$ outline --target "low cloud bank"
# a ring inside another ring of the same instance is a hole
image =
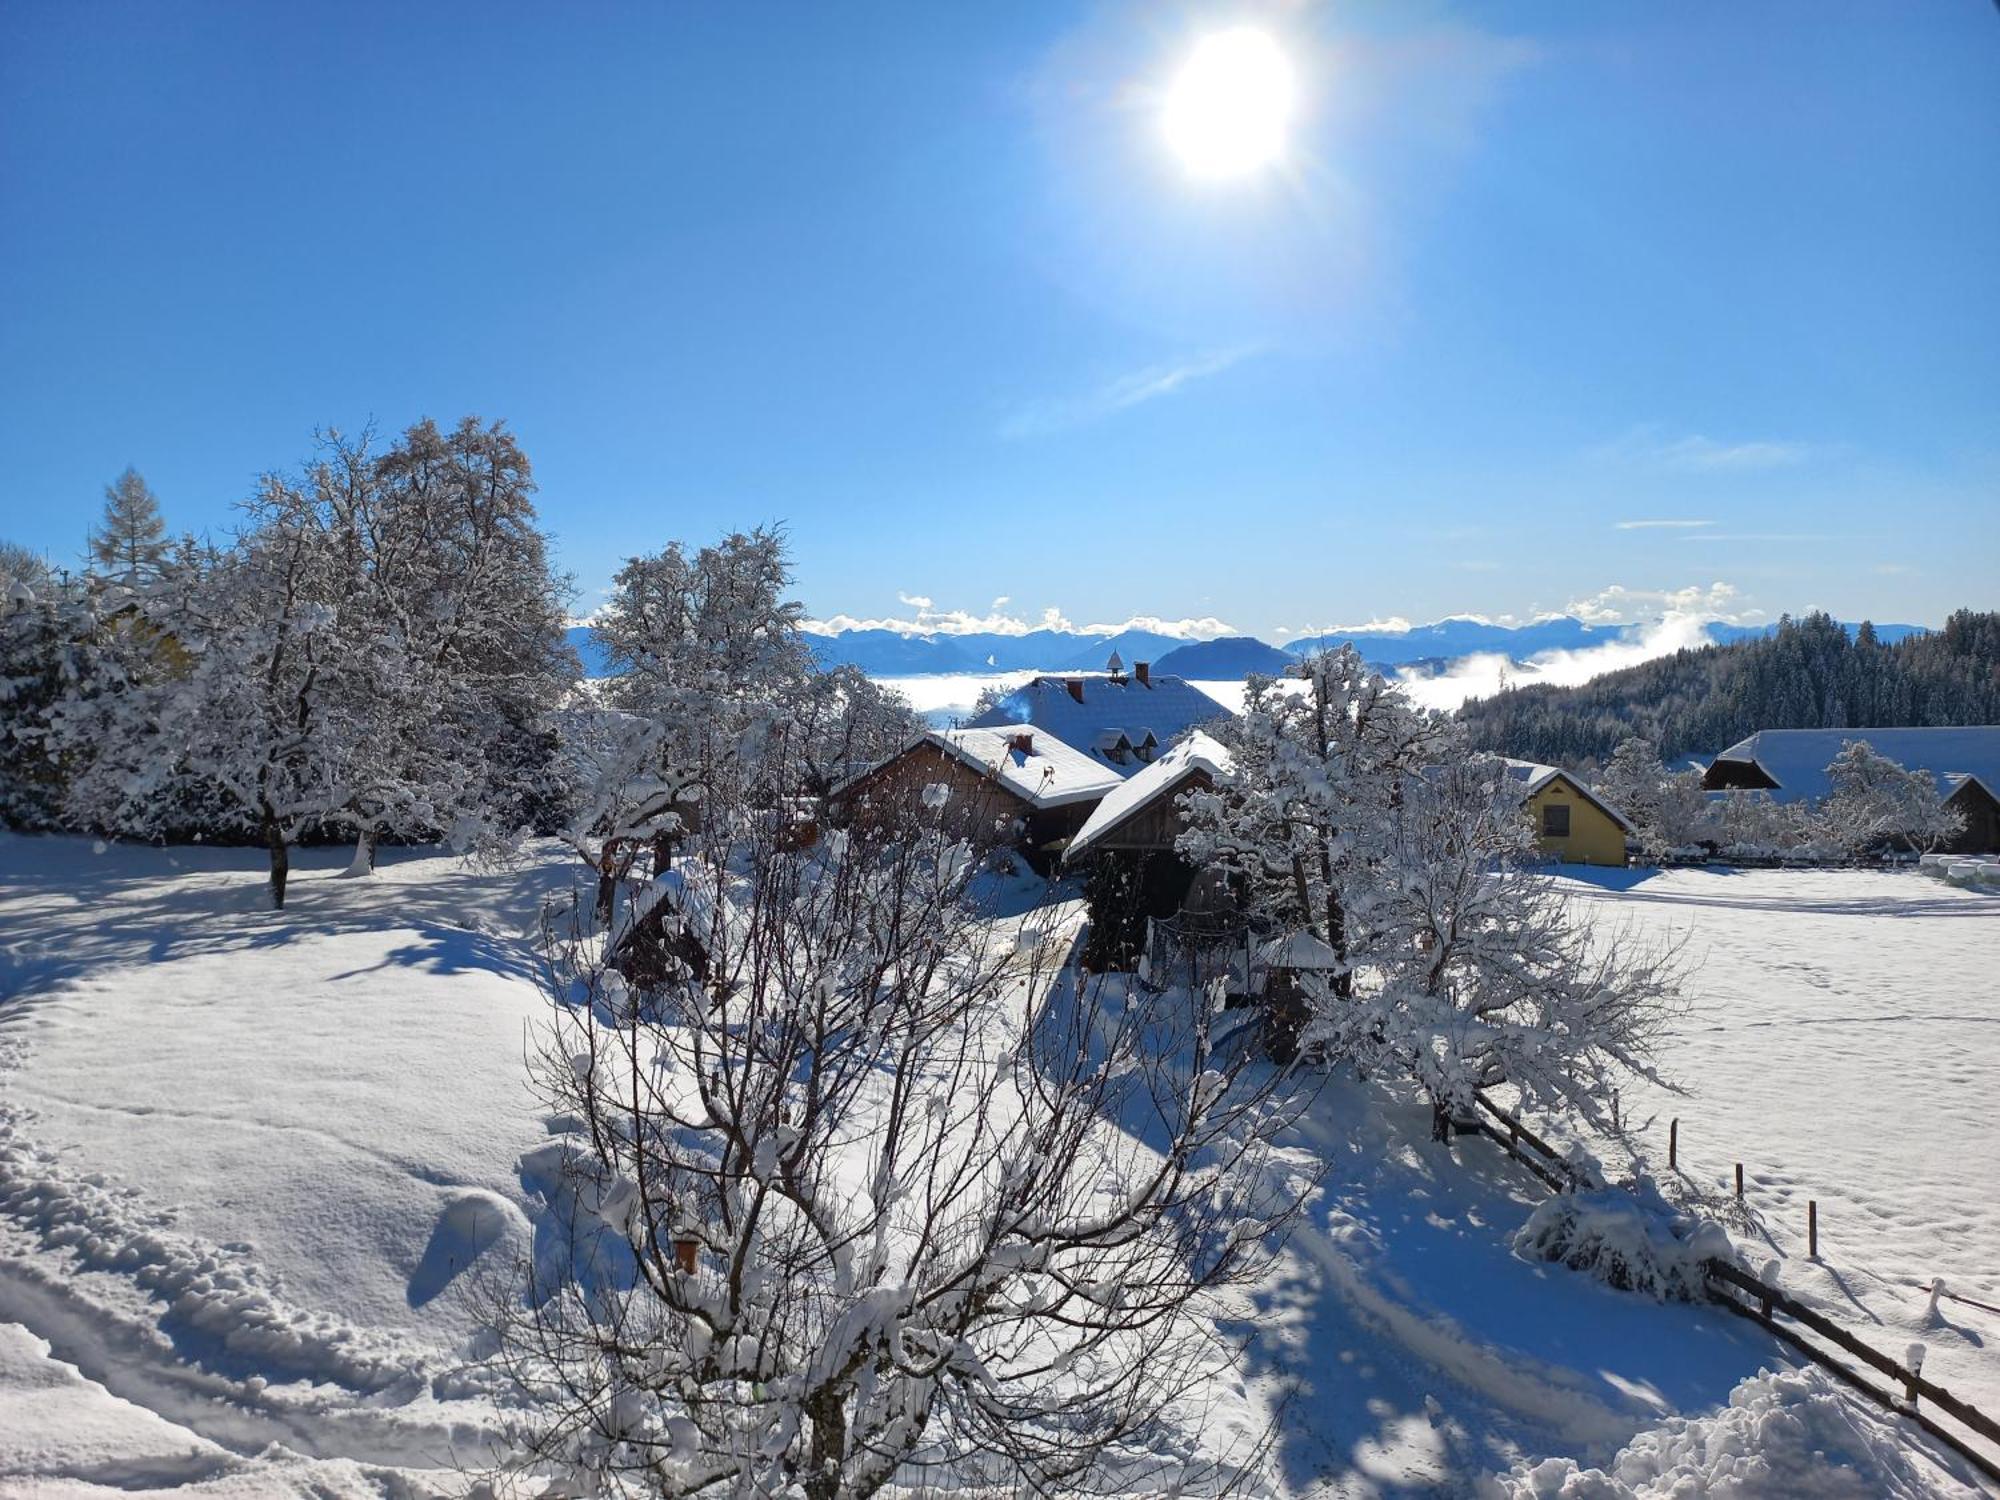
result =
[[[1441,672],[1425,673],[1412,670],[1398,673],[1398,680],[1414,701],[1426,707],[1451,711],[1469,698],[1489,696],[1503,688],[1539,684],[1574,686],[1600,675],[1678,651],[1714,644],[1704,620],[1689,615],[1670,615],[1653,624],[1636,628],[1620,640],[1582,649],[1549,651],[1517,663],[1498,653],[1474,655],[1454,661]]]

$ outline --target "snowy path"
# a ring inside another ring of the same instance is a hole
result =
[[[1602,920],[1683,937],[1697,968],[1690,990],[1696,1003],[1664,1059],[1666,1071],[1691,1091],[1685,1099],[1650,1090],[1642,1108],[1659,1114],[1642,1139],[1655,1171],[1665,1172],[1667,1119],[1680,1117],[1680,1167],[1690,1187],[1727,1196],[1740,1159],[1755,1226],[1741,1235],[1753,1258],[1779,1256],[1786,1285],[1894,1355],[1916,1340],[1929,1347],[1925,1373],[1992,1414],[2000,1414],[2000,1315],[1947,1299],[1936,1322],[1927,1317],[1929,1281],[1942,1275],[1951,1291],[2000,1307],[2000,1152],[1992,1133],[1993,1088],[2000,1077],[2000,895],[1955,889],[1913,873],[1683,870],[1602,872],[1564,878]],[[1818,1203],[1821,1262],[1806,1258],[1806,1203]]]

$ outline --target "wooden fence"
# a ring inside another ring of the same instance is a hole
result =
[[[1712,1259],[1704,1264],[1709,1300],[1753,1322],[1886,1409],[1907,1418],[1965,1459],[1987,1478],[2000,1485],[2000,1459],[1972,1448],[1964,1438],[1944,1428],[1921,1408],[1922,1401],[1959,1422],[2000,1451],[2000,1422],[1921,1375],[1920,1371],[1873,1347],[1819,1312],[1729,1262]],[[1555,1192],[1604,1186],[1570,1162],[1511,1112],[1498,1107],[1482,1092],[1476,1096],[1480,1114],[1475,1126]],[[1800,1330],[1805,1330],[1893,1380],[1900,1392],[1884,1388]]]

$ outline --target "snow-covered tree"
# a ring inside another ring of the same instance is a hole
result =
[[[1293,1110],[1271,1070],[1244,1071],[1242,1050],[1218,1046],[1209,1005],[1076,985],[972,899],[973,863],[937,824],[869,843],[837,833],[803,850],[769,812],[714,808],[675,870],[646,884],[612,928],[556,923],[550,962],[559,1008],[539,1073],[552,1108],[580,1124],[562,1167],[571,1232],[559,1265],[548,1261],[502,1345],[537,1414],[526,1438],[530,1467],[555,1471],[568,1494],[867,1496],[893,1481],[1090,1492],[1116,1467],[1126,1486],[1164,1492],[1192,1477],[1159,1439],[1167,1412],[1197,1410],[1214,1375],[1214,1329],[1189,1317],[1197,1300],[1255,1270],[1298,1196],[1267,1189],[1265,1142]]]
[[[1662,764],[1656,743],[1642,736],[1631,736],[1619,744],[1598,779],[1597,790],[1635,824],[1643,847],[1652,852],[1685,849],[1702,841],[1708,824],[1708,805],[1699,771],[1671,772]]]
[[[1404,786],[1375,903],[1371,969],[1348,996],[1314,993],[1314,1017],[1301,1039],[1375,1070],[1413,1077],[1432,1103],[1434,1133],[1448,1140],[1453,1121],[1473,1114],[1477,1091],[1505,1085],[1525,1104],[1604,1123],[1615,1101],[1620,1073],[1651,1074],[1652,1047],[1677,1011],[1678,966],[1673,949],[1644,949],[1626,936],[1590,932],[1559,887],[1533,868],[1534,837],[1502,763],[1454,748]]]
[[[850,776],[875,765],[907,746],[926,726],[903,696],[872,681],[857,667],[844,664],[806,677],[790,700],[789,731],[797,740],[801,794],[815,798],[824,797],[832,788]]]
[[[787,720],[787,706],[804,692],[814,665],[799,630],[804,605],[786,597],[791,582],[784,539],[775,529],[731,535],[692,554],[678,541],[656,554],[632,558],[616,576],[613,593],[594,624],[615,671],[606,688],[612,705],[647,720],[656,759],[651,770],[678,803],[755,795],[768,799],[778,793],[762,774]]]
[[[1851,855],[1874,853],[1886,848],[1934,849],[1963,830],[1962,816],[1945,806],[1936,778],[1928,770],[1909,770],[1876,752],[1865,740],[1848,741],[1826,769],[1831,789],[1817,810],[1816,826],[1823,841]]]
[[[1216,730],[1234,754],[1238,774],[1215,791],[1189,797],[1187,827],[1177,847],[1196,866],[1212,866],[1240,877],[1250,906],[1286,929],[1306,929],[1330,946],[1340,964],[1331,977],[1336,994],[1351,990],[1351,972],[1364,955],[1390,818],[1408,778],[1432,762],[1444,731],[1442,719],[1422,711],[1364,663],[1351,644],[1307,658],[1294,670],[1304,684],[1252,676],[1241,715]]]
[[[0,825],[21,828],[53,827],[59,817],[65,780],[59,753],[51,737],[52,713],[70,691],[83,664],[83,591],[77,581],[57,575],[31,552],[10,543],[0,545]]]
[[[354,873],[370,869],[379,836],[423,832],[502,836],[552,793],[546,783],[554,742],[553,715],[577,679],[577,665],[564,637],[567,582],[553,573],[533,505],[534,486],[527,458],[505,426],[468,417],[447,433],[425,419],[377,458],[360,445],[335,445],[317,480],[334,501],[333,519],[365,633],[378,644],[360,716],[369,724],[343,820],[358,833]]]
[[[130,466],[105,489],[105,509],[100,523],[89,535],[89,554],[96,571],[130,588],[140,588],[155,579],[168,551],[167,531],[156,498],[141,475]]]
[[[218,817],[253,830],[270,848],[273,904],[283,906],[292,843],[309,831],[344,828],[359,835],[355,870],[367,870],[379,835],[465,838],[514,814],[528,779],[551,754],[550,717],[576,671],[563,640],[562,584],[549,573],[543,540],[534,526],[526,461],[505,430],[469,419],[448,435],[422,422],[385,454],[331,433],[302,477],[268,476],[246,508],[246,529],[225,552],[183,549],[145,590],[120,605],[115,618],[146,668],[112,675],[64,704],[59,720],[64,744],[87,763],[70,791],[78,821],[148,836],[172,834],[191,787],[215,804]]]

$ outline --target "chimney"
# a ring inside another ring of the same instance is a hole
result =
[[[1084,702],[1084,683],[1082,677],[1069,677],[1065,684],[1069,693],[1076,702],[1080,704]]]
[[[1034,754],[1033,743],[1033,736],[1031,732],[1020,732],[1012,735],[1009,745],[1009,750],[1026,756]]]
[[[1134,676],[1140,685],[1150,688],[1151,684],[1150,677],[1150,662],[1140,661],[1134,664]]]

